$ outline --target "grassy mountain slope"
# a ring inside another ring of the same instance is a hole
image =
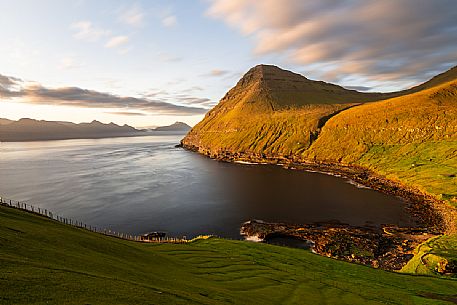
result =
[[[444,84],[412,94],[383,101],[361,105],[345,111],[333,117],[325,124],[320,135],[303,157],[325,161],[362,165],[386,176],[431,193],[442,199],[457,203],[457,125],[457,81],[455,80]]]
[[[435,87],[440,85],[457,79],[457,66],[454,67],[446,71],[435,76],[431,79],[428,81],[424,83],[407,90],[403,92],[410,93],[414,93],[423,90]]]
[[[388,94],[367,94],[345,89],[335,85],[309,80],[302,76],[273,66],[261,66],[251,69],[205,118],[191,130],[182,142],[186,146],[212,156],[221,156],[225,154],[250,156],[287,157],[296,161],[323,161],[335,163],[362,165],[388,177],[430,193],[437,197],[457,204],[457,98],[457,66],[423,84],[407,90]],[[382,100],[377,102],[366,102],[373,99]]]
[[[412,276],[392,273],[321,257],[303,250],[237,241],[222,240],[214,238],[183,244],[142,244],[105,236],[78,229],[21,211],[0,206],[0,304],[387,304],[449,304],[456,298],[457,282],[440,278]]]
[[[295,161],[307,162],[311,161],[361,166],[406,186],[422,191],[457,207],[457,66],[422,84],[407,90],[386,94],[368,94],[348,92],[329,84],[310,81],[293,73],[269,66],[259,66],[250,70],[205,118],[189,132],[182,142],[184,146],[214,157],[258,160],[265,157],[284,158]],[[424,273],[434,272],[437,262],[450,261],[457,262],[457,251],[450,241],[455,240],[457,235],[441,237],[423,247],[406,270]],[[450,232],[455,228],[455,217],[447,210],[440,215],[447,215],[445,220]],[[435,259],[428,263],[419,259],[423,255],[435,254]],[[264,77],[266,69],[270,76]]]
[[[222,99],[219,104],[206,115],[204,120],[195,126],[183,140],[185,146],[197,148],[202,153],[212,155],[227,151],[261,154],[287,155],[305,150],[316,136],[325,119],[344,109],[360,103],[385,98],[392,95],[376,93],[362,93],[335,85],[319,81],[312,81],[300,75],[279,68],[275,66],[260,65],[249,70],[237,84]]]

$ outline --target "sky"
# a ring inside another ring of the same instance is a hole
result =
[[[457,65],[457,17],[456,0],[320,0],[267,0],[259,1],[225,0],[126,1],[122,0],[0,0],[0,117],[12,119],[26,118],[80,122],[100,121],[143,127],[167,125],[179,120],[194,126],[213,107],[247,70],[258,64],[273,64],[301,74],[311,79],[322,80],[365,91],[392,91],[407,88],[427,80],[433,76]]]

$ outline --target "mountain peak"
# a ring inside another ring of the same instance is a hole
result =
[[[261,64],[260,64],[251,68],[248,72],[249,73],[250,71],[264,74],[267,73],[272,73],[285,71],[286,72],[292,73],[292,72],[282,69],[279,67],[275,65]]]
[[[273,65],[260,64],[250,69],[238,82],[235,87],[230,90],[221,101],[222,105],[217,110],[230,109],[235,107],[246,110],[267,111],[299,107],[304,105],[321,104],[342,104],[371,101],[381,98],[383,94],[361,93],[353,90],[349,90],[337,85],[320,81],[311,80],[302,75],[281,68]]]
[[[299,74],[286,70],[274,65],[260,64],[253,67],[245,74],[241,80],[242,82],[247,83],[245,82],[259,81],[263,82],[268,81],[274,81],[279,80],[292,79],[296,81],[304,81],[309,79]]]

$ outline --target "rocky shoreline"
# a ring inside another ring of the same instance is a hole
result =
[[[287,236],[297,238],[314,243],[313,251],[321,255],[350,261],[388,270],[399,270],[411,259],[414,248],[428,239],[441,234],[451,234],[457,232],[457,211],[445,203],[428,194],[383,177],[363,167],[305,160],[301,160],[294,156],[268,156],[264,154],[255,154],[224,151],[215,153],[208,149],[182,143],[181,147],[207,156],[213,159],[225,162],[268,164],[280,165],[287,169],[311,171],[337,176],[348,180],[359,187],[367,187],[394,196],[402,198],[407,204],[408,211],[418,223],[418,227],[404,228],[392,226],[384,226],[377,228],[356,227],[343,224],[283,224],[252,221],[245,223],[241,229],[241,234],[254,239],[262,240],[269,236]]]
[[[434,236],[422,228],[401,228],[394,226],[384,226],[380,228],[357,227],[344,224],[314,224],[296,225],[280,223],[268,223],[257,220],[252,220],[243,224],[240,231],[242,235],[262,241],[271,237],[283,236],[292,237],[302,240],[307,241],[312,245],[311,250],[320,255],[366,265],[387,270],[400,270],[413,256],[412,251],[421,243]]]

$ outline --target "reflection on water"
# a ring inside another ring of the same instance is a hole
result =
[[[218,162],[174,146],[180,141],[180,136],[148,136],[144,137],[12,143],[0,143],[0,195],[30,203],[95,226],[108,228],[127,233],[136,234],[151,231],[166,231],[171,235],[191,237],[200,234],[214,234],[226,237],[239,238],[239,225],[248,219],[261,219],[265,221],[299,223],[334,221],[358,225],[389,223],[403,225],[412,223],[399,199],[367,189],[359,189],[340,178],[314,173],[286,170],[277,166],[234,164]]]

